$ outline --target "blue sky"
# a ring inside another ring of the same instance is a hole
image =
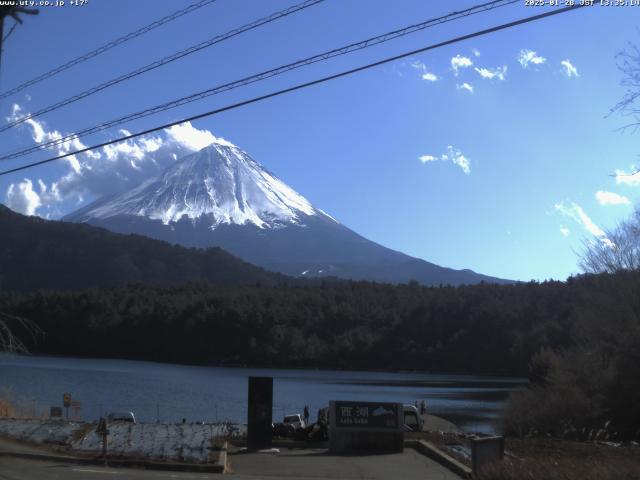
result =
[[[584,239],[595,239],[632,212],[640,182],[623,183],[608,175],[618,170],[631,171],[640,151],[640,134],[616,131],[630,119],[606,113],[625,94],[614,56],[631,41],[640,43],[638,24],[640,7],[591,7],[443,48],[305,90],[194,122],[192,133],[205,129],[238,145],[316,205],[362,235],[391,248],[452,268],[469,268],[485,274],[521,280],[563,279],[578,271],[576,252]],[[65,134],[156,104],[378,34],[474,5],[474,1],[377,0],[330,0],[213,47],[37,119],[44,132]],[[0,84],[1,92],[190,3],[186,1],[90,0],[84,7],[43,7],[40,16],[27,18],[5,43]],[[1,102],[1,118],[10,117],[17,103],[23,112],[31,112],[176,51],[296,3],[283,0],[221,0]],[[76,172],[67,160],[0,178],[0,199],[17,209],[56,218],[118,185],[120,179],[131,182],[150,172],[135,168],[138,143],[110,151],[120,161],[109,163],[105,151],[99,159],[82,157],[83,171]],[[544,11],[540,8],[525,7],[522,3],[433,28],[354,54],[325,62],[126,125],[127,130],[136,131],[494,25]],[[33,144],[34,128],[25,125],[0,134],[0,152]],[[113,131],[81,139],[87,145],[118,135]],[[6,168],[46,157],[43,153],[2,164]],[[53,184],[65,191],[52,193]]]

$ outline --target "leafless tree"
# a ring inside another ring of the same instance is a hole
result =
[[[610,242],[603,242],[599,240],[588,239],[584,241],[583,250],[580,257],[580,266],[586,273],[597,273],[604,272],[613,273],[621,271],[640,271],[640,208],[636,208],[630,218],[622,222],[615,228],[604,233]]]
[[[43,335],[43,331],[32,321],[12,315],[0,312],[0,352],[11,352],[16,353],[29,351],[23,341],[16,333],[18,330],[22,334],[25,334],[21,337],[25,339],[24,335],[29,336],[32,340],[36,340],[39,336]]]
[[[633,117],[634,121],[622,127],[623,130],[631,128],[636,131],[640,126],[640,105],[638,105],[638,99],[640,99],[640,49],[637,45],[630,43],[625,50],[621,51],[616,57],[618,68],[622,74],[621,86],[625,87],[626,91],[621,100],[610,110],[609,115],[616,113]]]

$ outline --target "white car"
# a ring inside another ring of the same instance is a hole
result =
[[[410,431],[419,432],[423,430],[423,420],[418,410],[415,406],[411,405],[403,405],[404,417],[404,425],[406,431]]]
[[[286,415],[283,420],[284,425],[293,427],[294,430],[300,430],[298,429],[306,428],[306,424],[301,414],[292,414],[290,415]]]

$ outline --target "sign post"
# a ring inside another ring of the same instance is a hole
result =
[[[402,452],[404,441],[404,415],[402,403],[394,403],[348,401],[330,401],[329,451],[333,453],[344,453],[356,451],[373,452]]]
[[[69,408],[71,405],[71,395],[68,393],[64,393],[63,396],[63,405],[66,411],[66,419],[68,422],[69,418]]]
[[[96,431],[97,434],[102,436],[102,456],[104,460],[106,466],[107,458],[107,453],[108,437],[109,431],[107,421],[105,418],[100,418]]]

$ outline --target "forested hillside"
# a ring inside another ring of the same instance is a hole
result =
[[[399,369],[527,375],[530,358],[544,347],[560,349],[570,346],[582,336],[587,316],[592,314],[594,301],[625,284],[623,276],[603,275],[571,279],[566,283],[559,282],[431,288],[414,284],[397,286],[360,282],[289,287],[188,285],[174,288],[160,288],[145,286],[65,292],[50,291],[23,295],[5,294],[0,297],[0,310],[32,320],[44,330],[45,337],[31,347],[34,352],[70,355],[116,357],[191,363],[344,368]],[[603,322],[613,321],[605,316]]]
[[[194,281],[240,285],[260,283],[269,285],[276,284],[289,278],[283,275],[272,273],[243,261],[218,248],[200,249],[190,249],[136,235],[122,235],[87,225],[48,221],[35,217],[28,217],[13,212],[0,204],[0,289],[26,292],[41,288],[58,289],[62,290],[104,286],[121,286],[137,282],[153,285],[174,285]]]

